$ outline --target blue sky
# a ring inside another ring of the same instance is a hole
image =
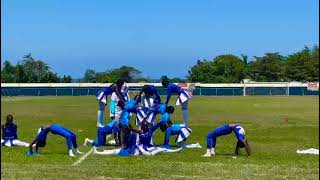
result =
[[[211,59],[220,54],[232,53],[237,55],[246,54],[250,57],[262,55],[266,52],[279,52],[285,55],[302,49],[305,45],[311,46],[319,43],[319,2],[315,0],[218,0],[175,0],[147,1],[138,0],[134,1],[80,0],[26,0],[1,0],[1,61],[6,60],[16,63],[21,60],[23,55],[30,53],[37,59],[41,59],[48,63],[59,75],[68,74],[75,78],[81,78],[87,68],[103,71],[124,65],[133,66],[142,71],[144,76],[159,78],[163,73],[171,77],[183,77],[187,75],[188,69],[196,63],[197,59]]]

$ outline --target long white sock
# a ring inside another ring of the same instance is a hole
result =
[[[211,148],[211,154],[215,154],[215,152],[214,148]]]
[[[211,154],[211,150],[209,149],[208,148],[206,154]]]
[[[94,141],[88,138],[85,138],[84,145],[85,147],[89,141],[90,144],[94,143],[92,142]]]
[[[185,127],[188,127],[188,110],[186,109],[184,109],[182,110],[183,120]]]
[[[198,143],[194,144],[185,144],[185,146],[183,147],[188,148],[201,148],[200,144]]]
[[[183,148],[179,148],[174,150],[172,149],[165,149],[164,153],[173,153],[181,151]]]
[[[120,152],[121,148],[118,149],[108,150],[101,151],[103,152],[99,151],[94,151],[94,154],[105,155],[116,155]]]
[[[99,127],[103,126],[104,122],[103,123],[104,119],[104,111],[100,110],[98,110],[97,119],[97,127]]]
[[[75,157],[75,154],[74,156],[73,152],[71,148],[68,152],[69,152],[69,156]]]
[[[12,141],[13,144],[17,146],[20,146],[29,147],[29,143],[23,142],[19,140],[16,139]]]

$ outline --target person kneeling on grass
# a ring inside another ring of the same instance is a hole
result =
[[[193,144],[187,144],[186,141],[187,137],[192,133],[191,129],[184,126],[186,125],[182,124],[174,124],[169,120],[171,119],[164,120],[166,119],[162,119],[165,123],[160,127],[161,131],[165,132],[165,138],[164,143],[161,147],[168,149],[172,148],[171,147],[170,143],[169,145],[170,139],[170,137],[173,135],[177,135],[177,137],[175,141],[179,147],[188,148],[201,148],[201,146],[199,143]],[[162,118],[164,118],[163,116]]]
[[[20,146],[29,147],[29,143],[23,142],[19,140],[18,141],[17,134],[17,125],[13,123],[13,117],[10,113],[6,118],[6,123],[2,125],[2,133],[1,146],[5,146],[9,147],[16,146]]]
[[[85,147],[88,142],[95,148],[97,147],[104,146],[106,143],[106,136],[112,134],[114,135],[115,141],[117,145],[118,143],[118,137],[119,127],[117,122],[115,121],[117,120],[111,120],[108,124],[103,127],[99,127],[97,133],[97,138],[99,138],[95,141],[88,138],[86,138],[84,142],[84,145]]]
[[[217,138],[223,135],[227,135],[231,133],[232,131],[235,134],[238,141],[237,142],[235,151],[235,155],[238,155],[239,153],[240,148],[245,148],[247,155],[250,156],[251,154],[250,146],[249,145],[245,136],[245,132],[243,128],[238,124],[228,124],[221,126],[212,131],[207,134],[207,150],[206,154],[203,155],[203,157],[210,157],[211,155],[215,155],[215,151],[214,149],[216,145],[216,138]]]
[[[33,145],[35,144],[36,151],[36,155],[38,152],[38,148],[41,147],[45,147],[46,143],[47,136],[50,131],[53,134],[61,136],[65,138],[66,138],[66,140],[69,156],[74,157],[75,157],[72,150],[72,144],[77,154],[83,154],[78,149],[77,139],[76,134],[72,132],[66,128],[62,126],[57,124],[54,124],[46,127],[40,127],[38,131],[38,134],[34,141],[30,144],[29,149],[30,147],[30,153],[29,151],[28,155],[34,155],[33,151],[32,150]]]

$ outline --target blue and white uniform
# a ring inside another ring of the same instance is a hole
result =
[[[2,138],[1,141],[1,145],[4,146],[10,147],[13,146],[23,146],[28,147],[29,145],[29,144],[18,140],[17,133],[17,125],[13,123],[11,124],[13,125],[8,126],[5,124],[2,125],[3,140]]]
[[[169,102],[172,94],[174,93],[178,94],[178,98],[176,102],[176,105],[182,105],[182,104],[190,99],[191,99],[192,96],[185,90],[181,88],[181,87],[175,84],[172,84],[172,83],[167,86],[167,96],[165,104],[169,105],[168,104]]]
[[[147,122],[153,125],[155,121],[157,114],[164,114],[166,109],[166,105],[164,104],[157,104],[152,108],[140,107],[137,109],[136,124],[136,125],[140,125],[144,118],[148,121]]]
[[[185,127],[188,127],[188,100],[191,99],[192,95],[188,92],[177,85],[175,84],[169,84],[167,87],[167,96],[165,104],[168,105],[169,102],[171,97],[172,93],[174,93],[178,94],[178,98],[176,102],[176,105],[180,105],[182,106],[182,110],[183,120]]]
[[[115,134],[117,134],[119,130],[119,126],[118,125],[115,121],[116,120],[111,120],[113,121],[109,122],[106,126],[98,128],[97,137],[98,138],[97,140],[92,142],[92,146],[98,147],[100,146],[104,146],[106,143],[106,135],[111,134],[117,135]]]
[[[139,135],[138,147],[141,152],[142,148],[143,150],[148,151],[150,147],[151,148],[156,147],[153,144],[152,139],[154,132],[165,122],[161,121],[155,125],[151,127],[150,127],[148,132],[142,133]]]
[[[221,136],[230,134],[230,133],[234,132],[238,141],[243,142],[243,141],[245,137],[245,132],[243,128],[240,125],[236,124],[235,128],[231,128],[229,124],[228,124],[221,126],[212,131],[207,134],[207,147],[208,149],[213,148],[216,146],[216,139]]]
[[[42,128],[38,134],[36,138],[36,141],[41,142],[46,142],[47,136],[50,131],[53,134],[61,136],[65,138],[66,138],[67,144],[67,146],[68,150],[72,150],[72,144],[75,149],[79,148],[78,147],[76,134],[66,128],[62,126],[57,124],[54,124],[46,128]]]
[[[155,86],[151,85],[145,85],[145,88],[147,88],[148,94],[143,95],[141,98],[141,103],[143,107],[151,108],[156,105],[161,103],[161,99],[158,91]]]
[[[104,88],[105,89],[99,91],[96,95],[96,99],[102,102],[106,105],[107,103],[107,96],[112,94],[114,92],[114,88],[113,90],[112,86],[111,86]]]
[[[171,126],[166,129],[165,134],[164,146],[171,146],[169,145],[170,137],[173,135],[178,135],[175,141],[176,143],[180,143],[186,140],[188,136],[192,133],[192,131],[191,129],[184,126],[184,124],[172,124]]]

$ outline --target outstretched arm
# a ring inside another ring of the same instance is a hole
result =
[[[239,148],[238,144],[237,142],[235,150],[235,155],[239,155],[240,146]]]
[[[171,92],[170,88],[167,88],[167,96],[165,104],[168,105],[169,102],[171,97]]]
[[[37,143],[37,142],[36,138],[31,144],[30,142],[29,148],[31,154],[33,151],[33,145]],[[38,146],[36,146],[36,152],[38,152]]]
[[[249,144],[248,145],[247,140],[245,140],[245,148],[247,155],[247,156],[251,156],[251,150]]]

